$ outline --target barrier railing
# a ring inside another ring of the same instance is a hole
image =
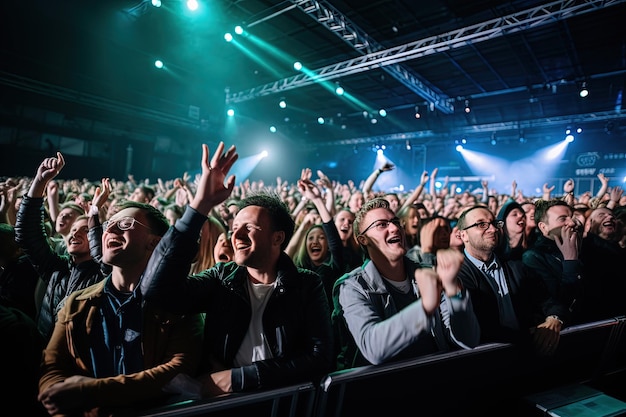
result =
[[[367,366],[334,372],[323,378],[319,386],[309,384],[174,404],[131,414],[135,416],[248,416],[331,417],[388,414],[398,417],[406,416],[493,415],[514,415],[521,406],[520,401],[525,395],[568,384],[583,383],[606,389],[610,375],[626,371],[626,341],[624,337],[625,316],[569,327],[562,331],[559,347],[553,356],[543,357],[513,345],[496,343],[483,345],[471,350],[464,350],[426,356],[410,360],[375,366]]]

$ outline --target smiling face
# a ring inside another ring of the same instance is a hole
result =
[[[147,262],[160,237],[154,234],[147,226],[149,223],[147,217],[141,209],[133,207],[121,210],[109,219],[107,229],[103,230],[102,243],[102,260],[107,264],[120,267],[133,266],[140,266]],[[120,230],[116,222],[123,217],[130,217],[136,220],[132,227],[127,230]]]
[[[315,226],[311,228],[306,237],[306,247],[307,253],[311,261],[315,265],[320,265],[325,259],[328,253],[328,243],[324,232],[321,226]]]
[[[56,232],[64,236],[67,236],[75,220],[79,216],[78,212],[71,208],[63,208],[59,213],[56,218],[55,227]]]
[[[268,210],[259,206],[247,206],[238,212],[233,222],[232,233],[231,239],[234,251],[234,259],[237,264],[251,268],[262,270],[272,268],[276,261],[281,251],[280,246],[281,241],[276,235],[281,232],[273,232]]]
[[[538,222],[538,226],[543,235],[552,240],[561,236],[561,231],[562,227],[575,228],[578,226],[572,216],[572,211],[568,206],[558,205],[549,208],[546,212],[546,222]]]
[[[486,229],[482,229],[477,226],[470,227],[465,230],[460,230],[460,235],[465,247],[469,254],[480,260],[487,261],[497,246],[500,238],[500,230],[491,224]],[[494,221],[494,215],[488,208],[477,208],[467,212],[464,224],[459,226],[467,227],[480,222],[486,222],[490,223]]]
[[[340,237],[345,247],[349,239],[353,238],[353,232],[352,225],[355,218],[355,214],[348,210],[340,210],[335,217],[335,225],[338,231]]]
[[[506,229],[508,235],[520,235],[525,233],[526,223],[526,218],[525,214],[522,210],[518,208],[514,208],[507,216],[505,221],[505,225]]]
[[[230,240],[225,233],[221,233],[218,237],[213,252],[214,256],[214,260],[216,263],[221,262],[231,262],[234,258],[234,253],[232,245]]]
[[[618,230],[617,225],[617,221],[611,209],[601,207],[593,210],[588,219],[589,225],[589,232],[597,235],[603,239],[608,240],[614,240],[617,235]]]
[[[402,259],[406,252],[406,242],[404,232],[397,221],[395,214],[390,209],[382,208],[374,208],[365,215],[360,225],[360,235],[356,238],[360,244],[366,247],[369,257],[376,262],[384,260],[390,263],[394,263]]]
[[[77,262],[82,262],[83,260],[91,258],[88,237],[87,238],[88,230],[88,221],[86,218],[82,217],[73,222],[69,233],[66,237],[67,251],[70,256]]]

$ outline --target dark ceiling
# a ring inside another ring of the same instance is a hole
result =
[[[623,136],[624,124],[622,97],[626,76],[626,1],[493,1],[485,0],[341,1],[201,0],[198,13],[187,12],[183,0],[162,0],[162,8],[152,7],[149,1],[95,1],[9,0],[0,5],[0,88],[3,124],[18,124],[29,108],[36,108],[99,125],[99,130],[124,131],[127,135],[226,138],[231,134],[224,114],[229,106],[236,108],[237,142],[254,141],[254,131],[269,132],[270,124],[278,128],[277,134],[302,147],[344,144],[353,146],[396,141],[432,146],[470,136],[488,142],[492,137],[534,140],[575,125]],[[223,35],[239,24],[246,30],[231,43],[225,42]],[[577,94],[583,81],[590,87],[589,97],[582,98]],[[157,57],[163,60],[166,68],[158,71],[152,64]],[[338,82],[347,93],[340,97],[332,91]],[[298,73],[292,65],[298,59],[306,69]],[[53,117],[40,117],[43,130]],[[284,110],[277,105],[282,97],[288,105]],[[383,107],[388,112],[385,118],[377,114]],[[322,126],[316,121],[321,115],[326,120]],[[422,118],[414,118],[417,107]]]

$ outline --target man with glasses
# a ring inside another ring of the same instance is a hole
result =
[[[464,250],[465,258],[459,272],[458,277],[471,297],[475,313],[480,323],[481,343],[494,342],[521,343],[532,343],[539,354],[548,355],[554,353],[558,343],[562,322],[560,318],[565,312],[562,306],[551,298],[541,279],[530,272],[520,260],[505,261],[497,257],[495,251],[502,236],[503,221],[494,220],[494,215],[485,205],[475,205],[462,213],[456,223],[465,246]]]
[[[438,251],[436,268],[422,268],[406,256],[406,238],[399,220],[384,198],[375,198],[365,203],[357,213],[353,224],[354,232],[358,242],[367,255],[365,263],[339,279],[333,289],[333,323],[339,338],[338,369],[342,369],[369,364],[378,364],[462,348],[472,348],[478,345],[480,336],[478,323],[474,314],[470,297],[456,277],[463,259],[459,251],[448,249]]]
[[[59,314],[59,319],[43,355],[38,398],[50,415],[111,415],[123,408],[155,406],[172,399],[172,394],[183,394],[184,397],[174,396],[174,400],[199,398],[200,390],[191,378],[196,376],[201,357],[204,319],[201,314],[180,314],[164,311],[145,297],[140,285],[143,280],[156,279],[162,274],[187,276],[195,252],[181,241],[182,231],[170,226],[163,213],[149,204],[130,200],[120,204],[112,217],[102,225],[102,261],[112,267],[112,272],[101,282],[71,294]],[[188,220],[196,214],[198,228],[206,220],[207,206],[221,203],[234,188],[234,176],[224,185],[225,176],[238,156],[233,146],[225,153],[221,142],[209,166],[208,146],[203,145],[202,174],[195,197],[175,227],[189,227]],[[59,152],[57,158],[48,158],[40,173],[44,178],[56,175],[64,162]],[[195,233],[192,245],[197,242],[199,233]]]

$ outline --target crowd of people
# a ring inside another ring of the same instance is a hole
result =
[[[552,196],[555,187],[545,183],[542,196],[522,195],[513,179],[511,193],[499,193],[483,180],[481,193],[456,191],[455,184],[435,187],[437,171],[423,172],[414,188],[403,194],[374,190],[377,179],[395,167],[386,162],[360,184],[335,182],[322,172],[304,166],[296,183],[238,180],[229,172],[238,159],[237,149],[220,143],[213,151],[202,145],[199,174],[161,181],[103,178],[99,182],[62,178],[65,161],[61,153],[47,157],[35,168],[33,177],[0,177],[0,311],[3,352],[10,356],[8,399],[22,408],[17,415],[108,415],[121,408],[143,407],[270,388],[319,379],[330,372],[368,364],[374,365],[493,342],[514,343],[530,356],[546,357],[558,351],[560,332],[567,326],[626,314],[622,297],[626,288],[626,199],[620,186],[609,187],[609,179],[600,173],[601,190],[574,195],[575,181],[566,181],[562,193]]]

